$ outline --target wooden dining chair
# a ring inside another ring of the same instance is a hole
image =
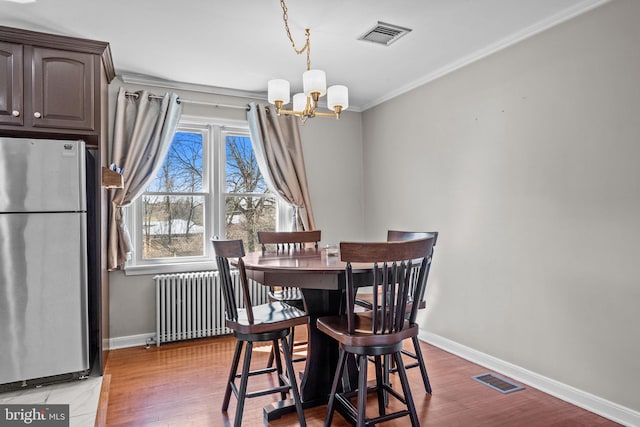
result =
[[[433,256],[433,251],[436,245],[438,236],[438,232],[418,232],[408,231],[388,230],[387,235],[387,241],[402,241],[433,237],[433,243],[432,250],[425,274],[424,287],[421,291],[416,301],[409,301],[407,308],[407,317],[411,323],[416,323],[417,312],[412,310],[414,303],[417,303],[418,309],[424,309],[426,306],[424,295],[426,290],[426,286]],[[405,365],[405,369],[419,368],[421,373],[423,383],[426,393],[431,394],[432,390],[422,352],[419,343],[418,336],[412,338],[413,351],[403,348],[402,353],[414,361]],[[356,300],[356,304],[369,310],[371,310],[373,306],[371,293],[359,293]],[[418,269],[414,268],[411,287],[414,288],[416,284],[418,275]],[[385,372],[395,373],[398,369],[394,366],[385,366]],[[410,295],[414,294],[411,289]],[[411,313],[415,313],[412,318]]]
[[[337,316],[320,317],[317,321],[318,329],[336,340],[339,345],[339,356],[330,394],[324,426],[330,427],[336,405],[340,405],[341,413],[358,426],[371,425],[408,415],[412,426],[419,426],[418,419],[401,353],[403,341],[418,335],[418,326],[407,319],[406,313],[411,299],[416,300],[422,290],[434,238],[430,237],[424,239],[375,243],[363,243],[341,242],[340,247],[341,260],[346,262],[346,289],[345,313]],[[354,310],[357,285],[354,280],[353,263],[374,263],[371,282],[374,304],[378,309],[359,313]],[[352,355],[356,358],[358,369],[358,388],[346,387],[339,389],[348,355]],[[383,357],[391,355],[395,362],[403,393],[396,391],[383,374]],[[367,395],[369,390],[377,392],[379,416],[366,418]],[[385,401],[387,395],[394,397],[406,406],[406,410],[387,413]],[[369,389],[367,379],[368,357],[374,358],[376,377],[375,386]],[[419,265],[416,285],[412,287],[412,270]],[[357,407],[351,402],[357,396]],[[417,311],[417,305],[413,305],[411,311]]]
[[[321,239],[321,230],[312,230],[310,231],[294,231],[290,232],[262,231],[257,232],[258,240],[261,245],[262,251],[265,252],[271,247],[278,253],[289,253],[293,251],[299,251],[309,246],[314,250],[318,251],[318,244]],[[299,288],[288,286],[271,286],[268,295],[270,301],[279,301],[296,307],[304,311],[304,299],[302,293]],[[292,330],[290,337],[290,348],[292,355],[295,347],[306,345],[308,341],[303,341],[295,342],[295,331]],[[268,360],[267,366],[271,367],[273,363],[273,353]],[[305,357],[294,358],[294,363],[307,360]]]
[[[236,397],[237,403],[234,426],[241,427],[245,399],[277,393],[281,393],[281,401],[286,400],[288,391],[292,394],[300,426],[306,425],[292,360],[287,339],[294,326],[308,324],[309,318],[305,312],[293,306],[277,301],[255,306],[252,306],[247,277],[242,258],[245,254],[242,240],[212,240],[225,304],[225,325],[232,330],[236,340],[236,345],[221,410],[226,413],[232,391]],[[287,376],[284,375],[279,351],[275,356],[276,367],[250,371],[250,364],[254,342],[270,342],[276,348],[282,344]],[[268,374],[276,372],[278,384],[270,388],[251,392],[247,392],[249,376]],[[234,282],[228,258],[237,258],[238,280]],[[238,367],[242,351],[245,345],[242,373],[238,374]],[[245,303],[245,308],[240,308],[236,296],[242,293]],[[240,379],[240,387],[236,386],[236,379]],[[241,288],[238,293],[237,286]]]

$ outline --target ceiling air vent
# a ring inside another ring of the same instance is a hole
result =
[[[372,42],[388,46],[404,35],[413,30],[406,28],[378,21],[378,23],[372,28],[359,37],[358,39]]]

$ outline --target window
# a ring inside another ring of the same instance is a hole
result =
[[[177,132],[164,162],[150,186],[142,196],[142,230],[141,259],[146,260],[181,257],[201,257],[206,255],[204,233],[205,233],[204,212],[209,211],[206,207],[208,193],[203,185],[203,176],[206,169],[203,164],[203,141],[207,139],[207,131],[189,130],[184,129]]]
[[[246,252],[258,250],[257,231],[261,230],[270,231],[275,230],[276,207],[276,199],[269,193],[265,182],[259,170],[249,137],[235,134],[225,134],[226,157],[224,202],[225,206],[225,224],[226,238],[243,239]]]
[[[127,274],[141,274],[163,272],[194,271],[215,268],[210,240],[212,236],[243,239],[247,252],[259,249],[256,232],[260,230],[275,230],[280,210],[286,208],[280,207],[273,194],[269,192],[257,165],[246,123],[233,123],[196,118],[183,117],[164,162],[150,185],[127,211],[127,221],[133,240],[134,252],[126,267]]]

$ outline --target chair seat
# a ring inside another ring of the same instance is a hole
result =
[[[238,321],[226,320],[226,326],[238,333],[245,334],[252,334],[270,332],[280,329],[288,329],[298,325],[307,324],[309,319],[306,313],[293,306],[280,302],[273,302],[252,307],[254,319],[253,325],[248,322],[246,309],[238,309]]]
[[[406,339],[418,335],[418,325],[410,325],[405,319],[405,327],[400,331],[394,333],[380,334],[372,334],[372,317],[365,314],[355,313],[355,332],[352,334],[348,334],[347,315],[322,317],[317,319],[317,326],[319,330],[330,336],[344,346],[356,348],[361,347],[386,347],[400,344]]]

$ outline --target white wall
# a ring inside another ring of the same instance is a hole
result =
[[[323,244],[336,243],[342,240],[356,240],[364,238],[364,223],[363,219],[364,197],[362,158],[362,131],[361,114],[345,112],[338,121],[327,118],[317,118],[309,120],[301,128],[301,133],[311,196],[317,228],[321,230]]]
[[[428,290],[428,306],[422,329],[630,409],[640,411],[640,333],[639,322],[640,286],[637,267],[640,256],[640,94],[640,1],[617,0],[365,112],[363,118],[366,233],[370,237],[383,238],[386,228],[441,231]]]
[[[326,118],[311,119],[300,129],[311,196],[317,228],[322,230],[322,243],[338,242],[340,238],[359,239],[364,235],[363,211],[362,150],[362,133],[361,114],[347,111],[342,114],[339,121]],[[110,332],[112,343],[124,346],[139,342],[140,336],[155,334],[155,290],[152,275],[125,276],[121,271],[110,273]],[[222,117],[235,120],[246,120],[246,110],[219,108],[184,103],[183,115]],[[211,102],[229,105],[244,105],[252,100],[227,96],[211,95],[180,90],[174,90],[184,99]],[[144,89],[151,93],[163,95],[168,89],[130,84],[123,84],[121,80],[115,80],[110,86],[110,122],[112,127],[117,93],[121,85],[132,91]],[[267,102],[257,100],[263,104]]]

